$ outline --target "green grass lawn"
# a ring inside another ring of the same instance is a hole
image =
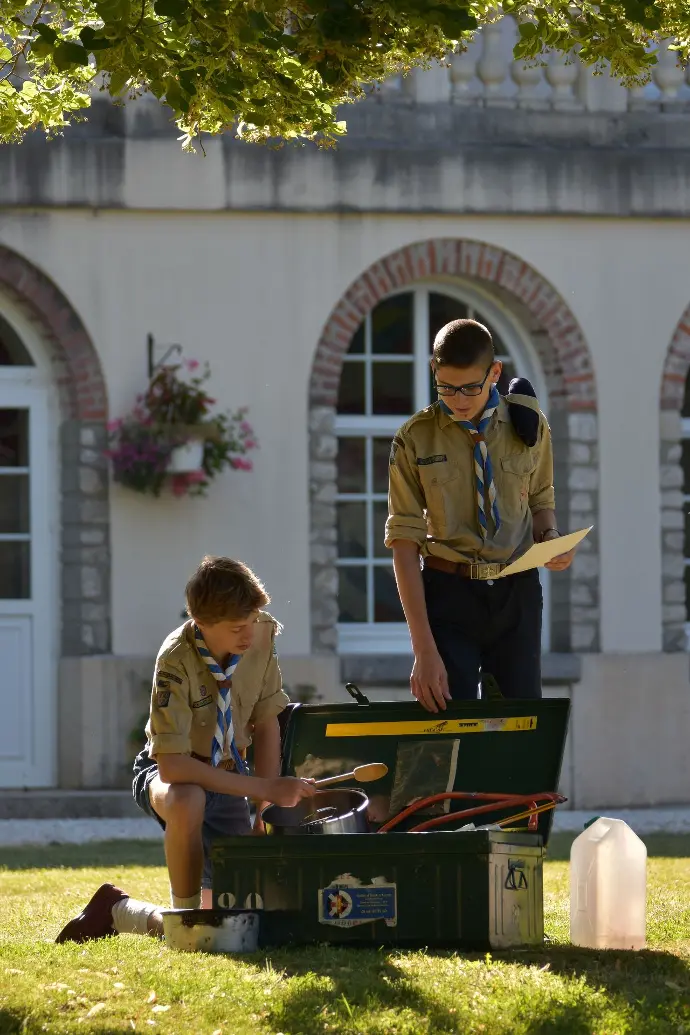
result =
[[[104,1033],[151,1032],[172,1035],[251,1035],[256,1032],[290,1035],[414,1035],[425,1033],[528,1035],[603,1035],[690,1034],[690,837],[646,838],[649,851],[648,950],[641,953],[583,951],[568,946],[568,853],[571,836],[553,837],[545,870],[545,921],[548,941],[544,949],[487,955],[426,951],[402,952],[326,948],[274,951],[238,958],[172,952],[155,939],[124,936],[83,946],[54,944],[55,935],[65,921],[77,912],[99,884],[108,879],[137,896],[166,904],[168,891],[161,847],[157,844],[125,843],[1,850],[0,860],[0,1033]]]

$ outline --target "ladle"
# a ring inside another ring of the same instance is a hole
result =
[[[379,779],[386,775],[388,771],[387,765],[383,763],[369,763],[357,767],[352,771],[347,773],[316,780],[314,786],[317,788],[323,788],[349,780],[354,780],[359,783],[365,783],[374,781]]]

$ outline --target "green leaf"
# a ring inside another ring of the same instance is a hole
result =
[[[54,44],[58,38],[58,34],[54,28],[44,23],[39,22],[35,27],[36,32],[46,43]]]
[[[179,80],[181,87],[187,95],[194,96],[197,91],[197,78],[195,74],[191,72],[181,72],[179,76]]]
[[[238,37],[241,43],[251,44],[256,42],[259,37],[259,33],[249,26],[242,26],[238,33]]]
[[[521,38],[526,39],[532,38],[538,34],[539,30],[537,26],[530,22],[521,22],[518,27]]]
[[[95,6],[99,15],[106,24],[110,22],[125,22],[129,19],[131,12],[131,0],[95,0]]]
[[[36,39],[31,44],[31,53],[40,58],[45,58],[53,53],[53,44],[41,39]]]
[[[237,77],[231,76],[225,76],[221,79],[216,80],[215,87],[219,94],[224,97],[233,96],[237,96],[241,94],[244,87],[244,82]]]
[[[185,112],[189,110],[189,104],[177,82],[173,82],[166,88],[166,102],[173,110],[178,111]]]
[[[247,15],[250,25],[256,30],[263,32],[269,32],[274,28],[267,19],[263,12],[256,10],[249,10]]]
[[[154,7],[155,13],[161,17],[166,18],[178,19],[188,12],[190,6],[187,0],[156,0]]]
[[[130,78],[129,72],[121,70],[119,71],[115,71],[110,75],[109,92],[111,96],[118,96],[126,87]]]
[[[111,40],[103,36],[99,36],[91,26],[86,26],[80,31],[79,36],[86,50],[90,52],[107,49],[113,45]]]
[[[0,45],[0,62],[6,62],[12,60],[12,51],[8,48]]]
[[[54,50],[53,59],[58,70],[62,71],[66,71],[76,66],[88,66],[88,52],[81,45],[71,42],[62,42]]]

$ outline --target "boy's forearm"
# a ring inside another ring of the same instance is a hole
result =
[[[541,542],[546,532],[550,530],[557,530],[556,516],[554,509],[542,509],[533,514],[533,537],[535,542]]]
[[[437,650],[428,619],[419,556],[419,549],[416,543],[406,540],[396,540],[392,545],[394,568],[399,595],[410,633],[414,654]]]
[[[185,754],[164,754],[156,757],[160,776],[165,783],[189,783],[199,785],[205,790],[241,797],[264,798],[268,792],[268,779],[258,776],[246,776],[213,766]]]
[[[265,723],[256,726],[253,732],[253,740],[254,770],[256,777],[263,782],[274,778],[280,775],[281,765],[281,746],[280,729],[277,717]],[[269,803],[262,794],[253,796],[257,807],[257,816],[259,816],[263,807]]]

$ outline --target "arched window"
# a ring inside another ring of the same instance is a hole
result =
[[[0,315],[0,367],[34,367],[34,361],[13,327]]]
[[[30,547],[29,410],[25,406],[7,405],[16,396],[8,386],[7,399],[0,400],[0,600],[9,598],[24,599],[30,596]],[[0,373],[13,374],[6,368],[19,368],[34,367],[34,363],[28,351],[10,324],[0,316]]]
[[[474,318],[491,328],[497,356],[505,366],[498,390],[504,392],[511,377],[521,375],[531,378],[541,399],[545,399],[538,363],[527,340],[510,316],[493,301],[470,289],[445,285],[439,288],[422,286],[388,296],[373,309],[355,333],[343,363],[337,407],[336,432],[338,437],[336,510],[337,518],[339,633],[339,653],[409,651],[409,638],[396,588],[390,551],[384,546],[384,528],[387,515],[388,466],[391,438],[399,426],[413,413],[426,406],[435,398],[429,360],[435,334],[445,324],[453,319]]]

